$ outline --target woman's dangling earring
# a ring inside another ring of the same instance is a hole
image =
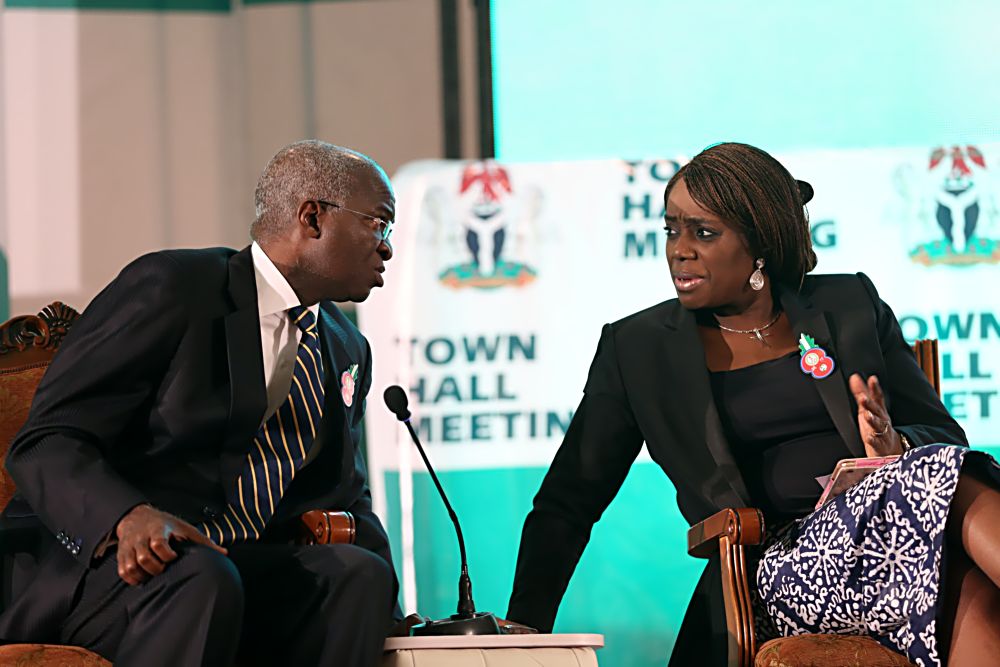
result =
[[[764,276],[761,269],[763,268],[765,263],[763,258],[758,258],[755,262],[756,269],[751,275],[749,279],[749,283],[752,289],[756,291],[763,289],[765,282]]]

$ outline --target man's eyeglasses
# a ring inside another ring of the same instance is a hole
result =
[[[391,220],[387,221],[381,218],[348,208],[340,204],[322,200],[315,200],[320,204],[343,210],[354,214],[374,224],[374,228],[378,237],[383,241],[388,242],[393,231],[394,221]]]

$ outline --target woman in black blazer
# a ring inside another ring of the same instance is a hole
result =
[[[693,524],[726,507],[761,506],[769,529],[758,570],[758,635],[788,635],[814,631],[866,634],[926,665],[975,663],[986,651],[1000,650],[1000,621],[991,612],[1000,602],[1000,500],[983,454],[969,451],[963,430],[949,415],[918,366],[895,317],[865,274],[807,276],[816,265],[805,208],[813,192],[766,152],[732,142],[709,147],[677,172],[666,187],[666,252],[677,297],[604,327],[578,409],[524,525],[508,618],[547,631],[592,528],[619,489],[643,443],[676,486],[680,511]],[[671,664],[725,664],[726,632],[717,557],[709,562],[697,586],[675,645]],[[828,474],[840,458],[903,455],[813,513],[822,488],[815,478]]]

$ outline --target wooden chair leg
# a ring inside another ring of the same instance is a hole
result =
[[[744,548],[739,544],[734,544],[726,535],[719,539],[721,562],[723,591],[728,630],[728,663],[729,667],[752,667],[756,651],[756,639],[753,624],[752,611],[745,567]]]

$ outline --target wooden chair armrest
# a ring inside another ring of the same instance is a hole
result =
[[[356,536],[356,526],[354,516],[349,512],[344,511],[312,510],[301,514],[300,519],[298,544],[354,544]]]
[[[688,555],[700,558],[706,558],[719,553],[719,537],[727,536],[733,545],[756,545],[762,542],[764,530],[764,521],[760,510],[753,508],[732,508],[723,510],[692,526],[688,532]]]

